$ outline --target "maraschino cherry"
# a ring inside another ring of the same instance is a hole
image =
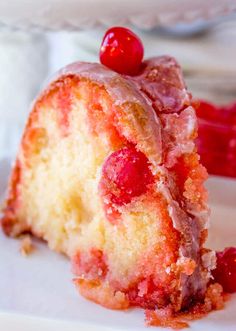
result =
[[[130,30],[126,28],[122,27],[113,27],[108,30],[105,34],[101,45],[100,52],[100,59],[101,63],[113,70],[119,73],[129,75],[136,75],[140,70],[141,65],[144,53],[143,45],[139,37]]]
[[[147,158],[142,152],[138,151],[133,147],[125,147],[111,154],[108,158],[104,164],[102,171],[102,177],[100,183],[100,188],[102,195],[106,199],[108,204],[110,203],[118,205],[122,205],[128,203],[135,197],[139,196],[147,191],[147,187],[153,180],[153,176],[151,171],[149,167],[149,163]]]
[[[225,249],[225,250],[221,252],[217,252],[217,265],[215,270],[213,270],[213,276],[215,281],[221,284],[225,292],[231,293],[236,292],[236,247],[230,247]]]

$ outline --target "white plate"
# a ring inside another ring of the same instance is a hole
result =
[[[77,294],[71,280],[70,264],[66,258],[50,251],[44,243],[36,241],[37,249],[30,257],[25,258],[19,252],[19,240],[6,238],[1,232],[0,240],[0,331],[32,331],[36,330],[79,331],[93,331],[120,330],[127,331],[134,330],[139,331],[148,329],[144,326],[144,315],[142,309],[131,309],[127,311],[116,311],[108,310],[84,299]],[[225,246],[235,245],[236,231],[236,206],[235,202],[236,192],[236,181],[227,179],[211,178],[208,183],[211,195],[212,213],[212,226],[210,234],[210,243],[212,248],[221,249]],[[234,294],[224,310],[211,313],[205,318],[191,323],[191,330],[224,331],[236,331],[236,298]],[[0,196],[5,191],[6,181],[10,168],[8,159],[0,160]]]

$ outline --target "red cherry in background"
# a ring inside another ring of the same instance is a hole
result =
[[[196,108],[196,112],[198,117],[204,119],[215,122],[218,118],[217,116],[218,114],[217,109],[218,111],[217,106],[216,106],[209,102],[204,100],[199,100],[199,103]]]
[[[141,65],[144,53],[143,45],[139,37],[130,30],[126,28],[122,27],[113,27],[106,32],[101,45],[100,52],[100,62],[111,69],[119,73],[129,75],[136,75],[140,70]]]

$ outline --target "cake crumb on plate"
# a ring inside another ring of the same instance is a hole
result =
[[[25,257],[30,255],[35,249],[35,247],[32,240],[30,235],[26,235],[23,237],[22,238],[20,242],[20,253]]]

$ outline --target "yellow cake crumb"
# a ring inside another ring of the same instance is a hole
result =
[[[21,239],[20,246],[20,253],[25,257],[30,255],[35,249],[35,247],[31,238],[28,234],[27,236],[25,236]]]

